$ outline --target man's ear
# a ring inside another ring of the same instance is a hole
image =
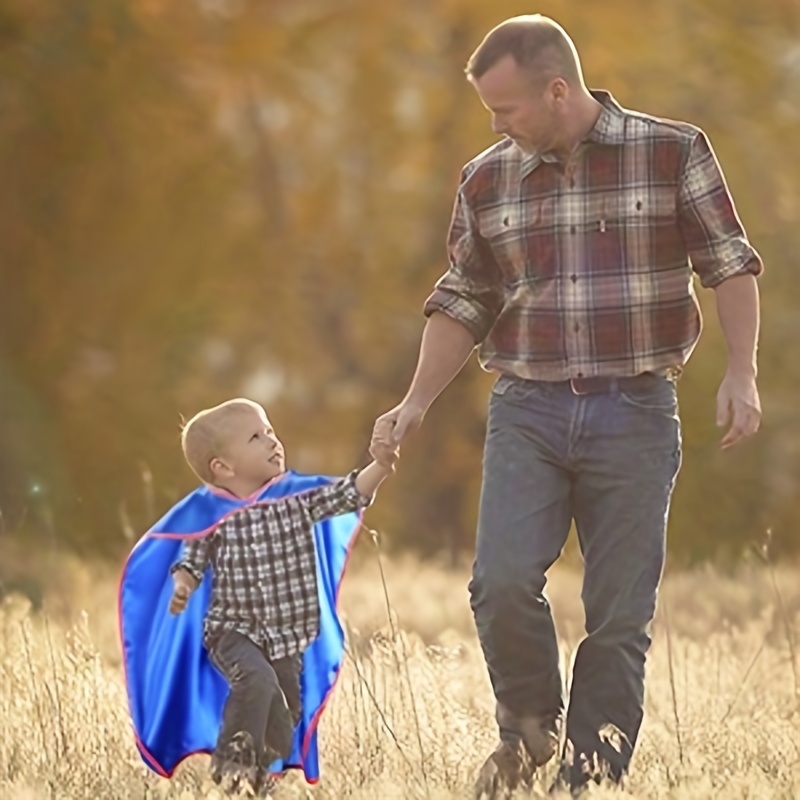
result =
[[[563,102],[569,94],[569,86],[565,80],[560,77],[555,77],[548,88],[548,90],[551,96],[555,101]]]
[[[209,469],[212,475],[216,477],[229,478],[233,476],[233,469],[224,461],[218,457],[213,457],[209,463]]]

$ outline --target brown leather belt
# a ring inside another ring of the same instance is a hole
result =
[[[598,376],[569,379],[568,383],[574,394],[579,395],[597,394],[618,391],[634,390],[638,388],[642,388],[656,379],[663,377],[654,373],[643,373],[639,375],[617,378]]]

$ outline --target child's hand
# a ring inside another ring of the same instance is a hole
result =
[[[193,576],[188,573],[185,569],[177,569],[173,576],[175,586],[169,608],[170,613],[175,614],[180,614],[186,607],[188,600],[197,584]]]
[[[169,612],[176,615],[185,610],[188,600],[191,594],[191,590],[185,586],[176,586],[173,593],[169,607]]]
[[[386,452],[386,461],[385,465],[393,474],[396,469],[396,465],[399,459],[400,454],[399,449],[399,445],[392,450]]]
[[[395,473],[397,463],[399,459],[399,445],[392,448],[387,447],[382,453],[382,460],[374,462],[379,471],[388,476]]]

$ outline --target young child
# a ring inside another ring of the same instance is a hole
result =
[[[287,477],[284,448],[262,407],[247,399],[235,399],[196,414],[184,427],[181,441],[186,460],[208,490],[204,496],[212,502],[229,500],[233,507],[208,529],[182,536],[179,553],[169,569],[174,584],[168,610],[175,616],[185,611],[191,595],[203,584],[208,566],[212,570],[201,636],[210,661],[224,677],[229,687],[211,763],[212,779],[234,790],[244,785],[265,796],[274,783],[267,770],[276,759],[285,763],[291,753],[295,728],[301,716],[301,675],[304,653],[321,631],[320,587],[318,583],[318,548],[321,542],[314,530],[321,522],[368,507],[379,485],[395,468],[374,463],[343,478],[274,499],[260,499]],[[141,595],[142,580],[135,575],[122,578],[121,621],[126,617],[124,596]],[[138,673],[135,644],[146,637],[135,632],[122,638],[127,660]],[[137,744],[146,762],[164,774],[170,774],[140,741],[139,728],[154,727],[144,721],[137,727]],[[161,663],[172,665],[178,655],[162,656]],[[175,708],[192,703],[188,701],[170,701]],[[147,670],[161,670],[150,658]],[[156,536],[175,538],[178,534],[152,533]],[[137,704],[130,688],[132,712]],[[158,698],[155,704],[166,707],[169,703]]]

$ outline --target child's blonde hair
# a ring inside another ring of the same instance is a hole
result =
[[[181,441],[184,459],[202,482],[214,484],[214,477],[209,464],[214,458],[224,454],[229,426],[232,421],[246,411],[256,411],[259,415],[266,416],[262,406],[246,398],[236,398],[224,402],[214,407],[200,411],[182,426]]]

